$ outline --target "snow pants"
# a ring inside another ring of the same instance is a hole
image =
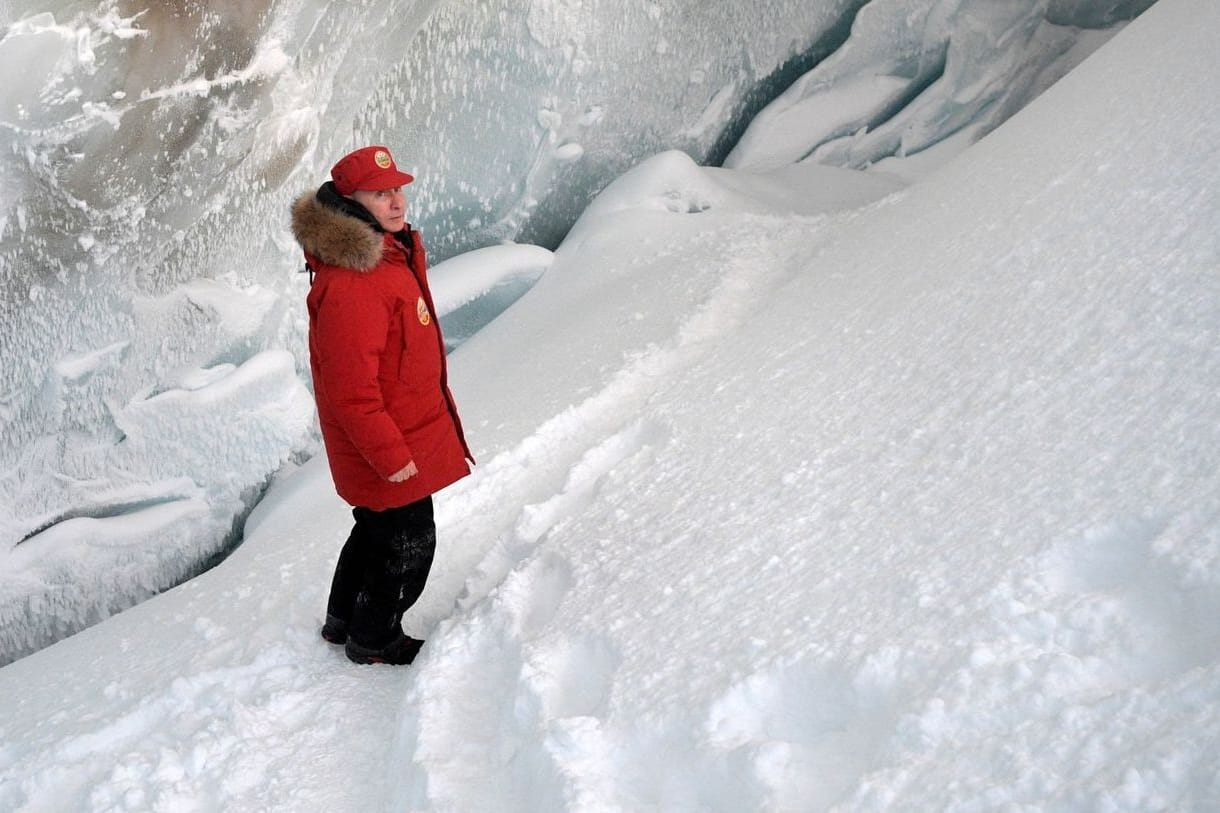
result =
[[[402,614],[418,600],[423,591],[434,558],[436,539],[432,498],[427,497],[406,506],[379,511],[358,507],[353,508],[354,526],[340,553],[333,577],[328,603],[328,614],[347,622],[348,635],[361,645],[379,648],[399,636]]]

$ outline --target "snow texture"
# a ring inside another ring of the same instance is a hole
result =
[[[626,174],[591,205],[534,288],[452,354],[453,382],[481,467],[438,497],[440,551],[430,587],[405,624],[428,641],[412,668],[354,666],[318,638],[330,568],[350,522],[318,457],[276,483],[248,520],[246,544],[209,573],[0,670],[0,808],[13,811],[104,810],[1212,810],[1220,806],[1220,289],[1220,137],[1219,7],[1210,0],[1162,0],[1020,113],[953,161],[906,188],[886,176],[801,164],[767,174],[699,168],[679,153],[662,153]]]
[[[753,3],[533,0],[526,4],[385,0],[355,4],[324,2],[128,4],[107,0],[16,0],[0,5],[0,68],[8,80],[0,93],[0,339],[0,561],[20,545],[50,557],[34,582],[0,567],[0,664],[177,582],[222,555],[240,538],[241,521],[272,477],[319,450],[317,432],[309,423],[301,260],[285,226],[289,200],[320,182],[337,155],[364,143],[387,143],[418,180],[409,189],[412,220],[425,232],[433,260],[510,241],[554,248],[596,191],[636,162],[666,148],[679,147],[699,161],[720,161],[753,113],[794,79],[832,54],[833,64],[870,66],[851,54],[885,52],[911,40],[957,43],[972,24],[1012,45],[960,50],[959,73],[986,76],[990,86],[1014,86],[1003,106],[1028,95],[1042,63],[1070,45],[1080,26],[1111,26],[1133,2],[1035,2],[1033,17],[1000,13],[994,0],[963,0],[948,14],[925,2],[877,30],[864,24],[878,16],[861,0],[767,0]],[[161,517],[161,532],[128,540],[109,572],[73,572],[68,551],[52,551],[58,523],[108,518],[167,500],[210,507]],[[472,335],[528,288],[541,266],[509,275],[452,313],[446,327],[452,347]],[[226,425],[226,442],[200,391],[235,369],[271,377],[243,385],[267,397],[243,411],[258,430]],[[919,103],[902,121],[931,133],[957,102],[944,94]],[[1043,11],[1061,20],[1051,45],[1023,37],[1024,27]],[[301,387],[285,380],[282,352],[292,353]],[[860,76],[839,71],[847,93],[854,98]],[[464,271],[453,296],[471,296]]]

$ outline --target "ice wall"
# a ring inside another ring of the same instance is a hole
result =
[[[0,664],[188,576],[240,534],[241,518],[274,472],[316,449],[303,347],[305,277],[286,225],[290,197],[321,182],[335,157],[360,143],[386,142],[418,180],[408,191],[413,220],[426,234],[434,260],[508,239],[553,247],[595,192],[639,159],[674,146],[701,161],[720,161],[757,110],[794,80],[835,54],[837,84],[858,80],[844,51],[875,50],[910,41],[941,41],[950,22],[974,19],[964,8],[1005,6],[997,0],[922,3],[873,32],[863,24],[881,0],[759,0],[749,3],[706,3],[699,0],[540,0],[518,3],[447,0],[253,0],[241,4],[214,0],[15,0],[0,8],[0,318]],[[1106,24],[1132,2],[1043,2],[1032,4],[1065,25]],[[966,58],[986,59],[994,52],[978,48]]]
[[[1042,0],[1016,3],[1003,0],[874,0],[861,10],[844,45],[793,84],[756,117],[724,162],[729,167],[765,170],[802,160],[859,168],[877,166],[912,176],[928,172],[985,135],[1073,68],[1128,21],[1152,4],[1153,0]]]

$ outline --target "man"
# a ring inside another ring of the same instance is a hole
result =
[[[322,637],[345,647],[346,656],[356,663],[411,663],[423,643],[402,633],[401,616],[422,594],[434,554],[436,538],[431,495],[469,473],[472,459],[447,382],[444,345],[426,278],[426,258],[420,234],[407,223],[403,187],[414,179],[398,169],[387,147],[371,145],[345,155],[331,170],[331,181],[297,199],[292,208],[292,231],[303,249],[313,282],[308,297],[310,362],[320,425],[336,490],[353,508],[355,523],[335,568]]]

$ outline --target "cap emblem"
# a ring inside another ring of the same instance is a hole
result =
[[[374,156],[374,160],[378,167],[382,169],[388,169],[392,164],[392,160],[388,152],[379,149]]]

